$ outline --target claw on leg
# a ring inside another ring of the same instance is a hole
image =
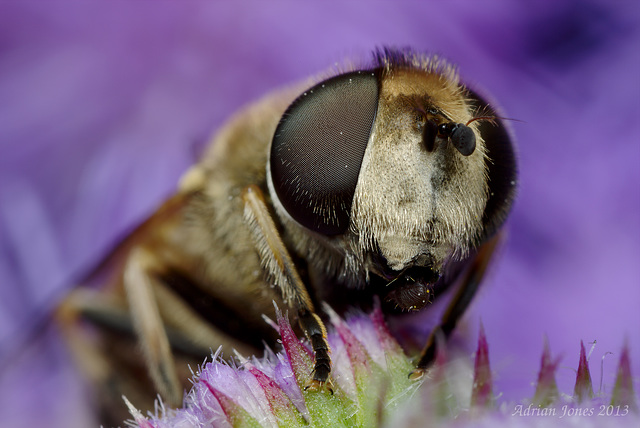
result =
[[[427,370],[423,368],[417,368],[410,372],[410,373],[408,377],[410,381],[418,381],[424,378],[425,375]]]
[[[329,379],[325,381],[321,381],[314,378],[311,378],[307,383],[304,388],[305,391],[319,392],[326,391],[333,395],[334,393],[333,384],[331,380]]]
[[[447,307],[438,326],[433,329],[422,352],[416,368],[410,373],[409,378],[413,380],[417,380],[423,377],[427,370],[436,360],[440,359],[446,342],[454,330],[458,322],[462,317],[470,304],[478,289],[488,265],[498,244],[502,240],[502,235],[498,234],[482,245],[472,259],[468,269],[464,273],[459,289]]]

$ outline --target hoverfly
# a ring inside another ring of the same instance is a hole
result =
[[[87,283],[102,283],[98,288],[80,287],[68,297],[59,312],[84,369],[100,387],[104,413],[113,415],[123,394],[139,407],[150,406],[157,390],[170,405],[180,405],[188,376],[185,361],[198,363],[216,347],[252,354],[275,339],[275,333],[260,317],[273,315],[273,301],[288,311],[309,340],[315,356],[315,368],[309,379],[309,389],[329,388],[331,360],[319,303],[326,302],[340,312],[354,306],[366,307],[379,297],[387,314],[420,310],[454,284],[459,284],[438,326],[427,341],[411,376],[419,378],[434,357],[436,332],[449,337],[478,288],[514,199],[517,176],[516,158],[511,135],[493,105],[461,83],[453,67],[442,60],[405,50],[383,49],[375,52],[372,66],[357,67],[270,94],[239,112],[216,134],[201,160],[186,173],[177,192],[113,252]],[[98,328],[87,333],[80,319]]]

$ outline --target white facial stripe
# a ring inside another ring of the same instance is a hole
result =
[[[415,128],[415,112],[394,101],[395,97],[389,97],[383,81],[377,119],[363,160],[351,214],[351,224],[360,237],[360,244],[363,251],[372,250],[377,246],[391,267],[395,269],[402,268],[422,252],[433,254],[435,262],[441,262],[452,255],[461,256],[468,250],[468,244],[481,229],[482,216],[487,198],[486,170],[484,141],[477,136],[477,150],[469,156],[464,157],[447,141],[440,141],[434,152],[428,152],[423,144],[422,136]],[[448,113],[455,118],[470,115],[464,102],[456,102],[463,108]]]

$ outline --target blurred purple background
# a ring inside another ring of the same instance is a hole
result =
[[[86,408],[84,391],[49,315],[66,290],[118,240],[172,191],[179,176],[194,159],[208,136],[242,105],[275,88],[323,70],[348,57],[368,58],[371,50],[383,44],[439,53],[458,65],[465,80],[492,94],[510,118],[518,141],[521,175],[520,193],[509,224],[510,238],[467,318],[474,338],[481,318],[488,337],[496,387],[506,400],[532,397],[544,336],[548,336],[553,355],[564,356],[558,374],[560,391],[572,393],[580,341],[598,341],[590,362],[596,391],[600,383],[600,360],[605,353],[603,389],[610,392],[620,350],[626,337],[630,344],[636,391],[640,374],[640,9],[637,2],[541,1],[527,7],[516,2],[331,2],[319,3],[277,2],[56,3],[2,2],[0,9],[0,425],[10,427],[42,425],[73,427],[95,426]]]

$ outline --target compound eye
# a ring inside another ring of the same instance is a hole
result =
[[[357,71],[340,75],[321,82],[298,97],[285,112],[276,129],[272,143],[270,158],[270,172],[274,189],[280,202],[292,218],[308,229],[326,235],[342,234],[348,229],[353,198],[362,162],[377,112],[379,89],[377,76],[369,71]]]
[[[451,133],[450,138],[452,143],[456,148],[463,156],[467,156],[471,155],[474,151],[476,146],[476,142],[475,135],[472,129],[465,125],[461,124],[457,124]]]

